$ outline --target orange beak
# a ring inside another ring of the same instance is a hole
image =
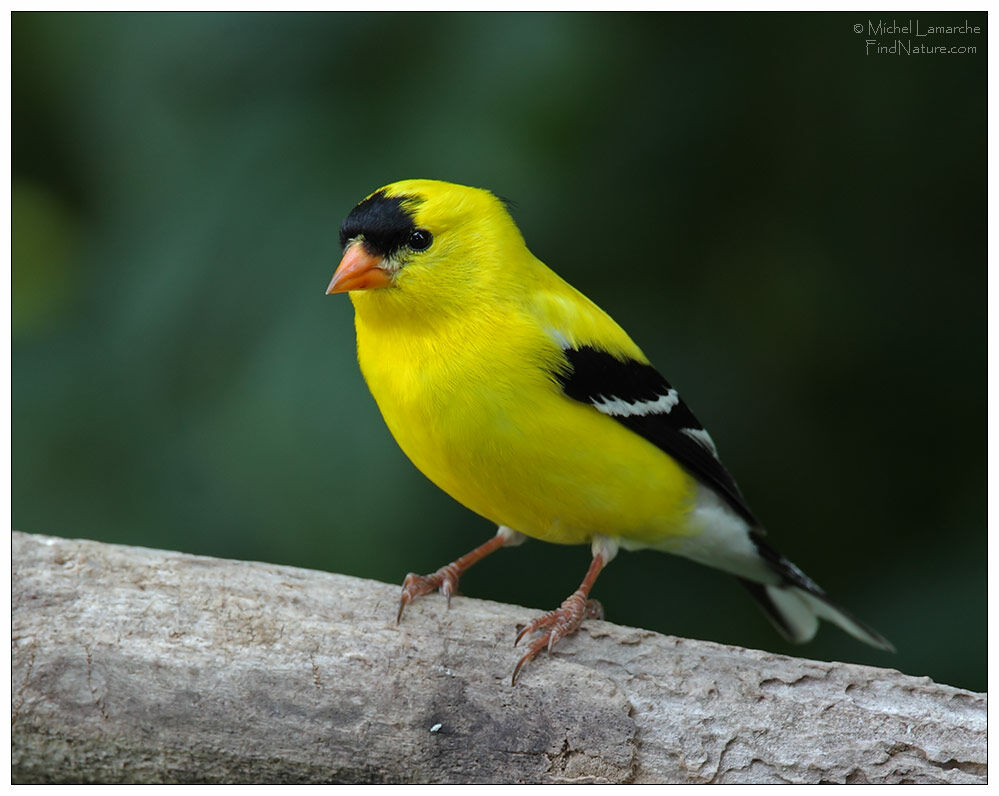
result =
[[[383,262],[382,256],[369,253],[362,243],[354,243],[347,248],[326,291],[327,295],[357,290],[365,290],[389,287],[392,283],[390,274],[381,267]]]

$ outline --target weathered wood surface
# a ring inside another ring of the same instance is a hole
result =
[[[526,609],[457,596],[448,612],[439,594],[421,599],[395,624],[399,587],[334,574],[14,532],[12,543],[12,777],[17,782],[983,782],[986,777],[986,696],[883,669],[807,660],[671,637],[596,620],[523,672],[516,686],[510,686],[515,625],[537,614]]]

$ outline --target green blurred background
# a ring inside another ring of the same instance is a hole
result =
[[[403,177],[433,177],[484,186],[517,202],[515,214],[533,251],[619,319],[705,422],[775,544],[844,604],[896,642],[898,655],[878,653],[829,626],[804,648],[783,643],[733,579],[688,562],[649,552],[619,555],[595,591],[613,621],[670,633],[815,657],[872,663],[978,690],[986,689],[986,34],[928,41],[978,47],[976,54],[864,55],[869,13],[842,14],[13,14],[13,527],[22,530],[318,568],[398,583],[408,571],[429,572],[490,537],[494,528],[435,489],[405,459],[388,434],[355,366],[351,303],[323,293],[338,259],[338,222],[370,190]],[[590,551],[531,542],[488,558],[463,579],[464,593],[546,609],[557,605],[583,577]],[[985,14],[884,14],[929,25],[985,24]]]

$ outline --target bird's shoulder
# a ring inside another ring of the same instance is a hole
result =
[[[649,363],[644,354],[625,331],[604,311],[582,293],[552,273],[551,278],[540,284],[530,293],[526,309],[539,329],[550,341],[551,345],[563,351],[588,346],[598,348],[620,358]]]

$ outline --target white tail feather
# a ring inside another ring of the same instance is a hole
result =
[[[779,631],[792,642],[801,643],[811,640],[816,634],[820,618],[831,622],[861,641],[877,648],[895,652],[893,645],[877,632],[832,603],[817,587],[815,592],[791,584],[762,586],[744,582]]]
[[[885,638],[824,598],[796,588],[794,590],[800,598],[811,610],[817,616],[835,624],[851,635],[860,640],[875,647],[894,652],[894,646]]]
[[[768,585],[764,587],[773,607],[781,615],[782,623],[775,622],[779,630],[795,643],[803,643],[809,641],[816,635],[818,628],[818,613],[809,602],[805,599],[808,595],[800,589]]]

